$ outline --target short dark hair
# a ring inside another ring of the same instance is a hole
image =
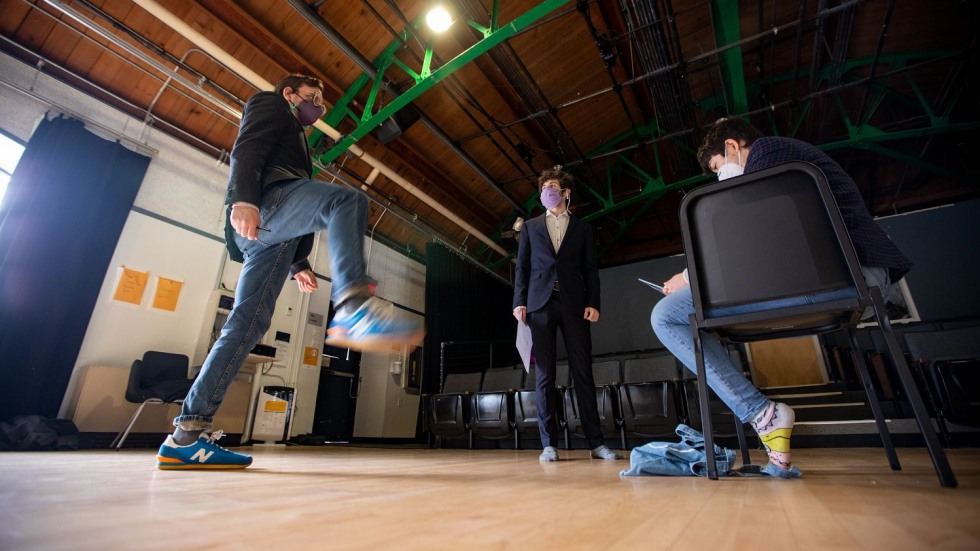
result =
[[[557,165],[549,169],[544,170],[540,175],[538,179],[539,190],[543,187],[544,183],[551,180],[557,180],[561,188],[563,189],[572,187],[573,179],[572,175],[564,170],[561,165]]]
[[[319,78],[302,74],[294,73],[282,79],[277,85],[275,91],[277,95],[281,95],[285,88],[290,88],[294,90],[303,85],[305,85],[323,90],[323,86],[322,82]]]
[[[731,139],[741,143],[750,148],[756,139],[763,137],[762,133],[750,124],[742,119],[735,117],[727,117],[718,120],[706,134],[697,153],[697,158],[705,174],[710,174],[709,159],[715,155],[725,155],[724,141]]]

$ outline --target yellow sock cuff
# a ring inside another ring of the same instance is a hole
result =
[[[788,453],[790,450],[790,439],[792,431],[792,428],[784,428],[782,429],[776,429],[764,435],[760,435],[760,438],[766,447],[772,450],[784,453]]]

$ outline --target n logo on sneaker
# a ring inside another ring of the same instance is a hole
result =
[[[195,460],[201,463],[206,463],[215,452],[213,451],[205,451],[204,449],[200,449],[191,456],[190,460]]]

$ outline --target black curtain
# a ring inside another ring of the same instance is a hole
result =
[[[0,208],[0,384],[5,396],[0,402],[0,422],[19,415],[33,414],[56,418],[102,284],[119,237],[145,173],[150,159],[87,131],[81,121],[60,117],[42,121],[27,144]]]
[[[428,243],[426,251],[426,269],[425,312],[427,333],[424,343],[422,394],[437,393],[440,387],[439,375],[440,343],[448,341],[464,342],[477,341],[514,341],[516,337],[516,321],[512,315],[513,287],[486,272],[439,243]]]

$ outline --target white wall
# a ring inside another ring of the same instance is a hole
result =
[[[206,319],[214,314],[206,311],[210,294],[220,284],[234,290],[241,266],[227,261],[223,243],[223,200],[229,167],[181,142],[59,82],[6,55],[0,54],[0,128],[26,141],[46,111],[74,113],[156,150],[116,249],[76,363],[75,372],[88,365],[107,365],[125,369],[147,349],[184,353],[192,358]],[[307,313],[328,315],[330,282],[321,281],[320,289],[313,297],[299,293],[294,283],[288,282],[277,304],[272,330],[262,341],[273,345],[275,330],[290,332],[293,338],[287,368],[274,368],[257,384],[297,386],[297,410],[292,434],[302,434],[311,430],[319,370],[302,364],[303,344],[310,338],[316,340],[314,328],[307,328]],[[376,242],[370,246],[369,274],[379,281],[377,295],[417,311],[424,311],[424,266]],[[391,380],[387,373],[366,369],[363,376],[371,384],[381,384],[384,397],[358,404],[357,421],[385,427],[388,404],[394,403],[395,426],[410,415],[413,435],[415,413],[400,413],[410,401],[403,400],[401,387],[389,388],[384,379]],[[150,272],[151,281],[142,305],[136,306],[112,300],[119,266]],[[184,281],[176,313],[148,307],[156,275]],[[326,240],[320,236],[312,258],[315,272],[330,277]],[[71,396],[77,384],[74,375],[59,416],[71,418]],[[366,436],[380,436],[382,431],[371,431]]]

